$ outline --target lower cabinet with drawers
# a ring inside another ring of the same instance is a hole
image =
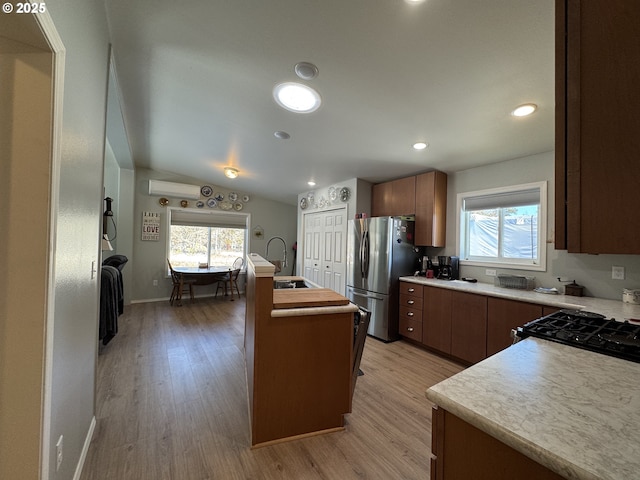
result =
[[[527,322],[551,313],[558,308],[507,299],[400,281],[400,335],[429,348],[448,355],[469,364],[476,363],[512,344],[510,334],[512,329]]]
[[[422,322],[423,308],[423,286],[405,282],[400,282],[399,309],[399,331],[400,335],[418,342],[422,342],[423,328]]]

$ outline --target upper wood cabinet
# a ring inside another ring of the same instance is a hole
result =
[[[416,219],[415,228],[415,244],[419,246],[425,246],[444,247],[446,239],[446,214],[447,192],[447,175],[439,171],[433,171],[421,174],[416,177],[416,184],[415,215]]]
[[[411,215],[415,214],[416,200],[416,177],[412,176],[378,184],[373,186],[372,193],[372,216],[388,216]]]
[[[640,2],[603,0],[556,0],[556,248],[578,253],[640,254],[640,244],[638,240],[637,209],[640,202],[640,189],[638,185],[640,158],[640,117],[636,111],[640,101],[638,82],[640,72]]]
[[[372,216],[415,215],[415,245],[420,246],[430,246],[441,247],[445,246],[446,216],[447,186],[447,175],[439,171],[433,171],[422,174],[373,185],[372,192]]]

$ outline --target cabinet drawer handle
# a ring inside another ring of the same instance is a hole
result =
[[[409,300],[406,302],[410,305],[412,305],[416,302],[413,300]]]
[[[412,327],[408,327],[407,330],[409,332],[413,332],[414,330],[414,328]]]
[[[413,293],[415,290],[414,288],[409,288],[408,291],[409,293]]]
[[[414,313],[412,312],[407,312],[407,316],[412,317],[414,316]]]

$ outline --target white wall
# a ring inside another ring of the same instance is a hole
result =
[[[55,311],[54,315],[51,399],[51,425],[49,457],[43,460],[49,463],[50,478],[72,479],[94,415],[94,395],[97,352],[99,289],[99,277],[91,277],[92,262],[98,263],[100,256],[99,245],[102,211],[104,142],[109,43],[104,4],[101,0],[47,0],[47,7],[66,50],[64,85],[63,119],[61,143],[62,159],[59,190],[59,196],[55,267]],[[64,460],[58,472],[55,467],[55,444],[60,435],[64,435]]]
[[[227,196],[229,192],[234,191],[240,196],[249,195],[250,201],[245,203],[241,213],[251,214],[251,226],[249,236],[249,252],[257,253],[264,256],[267,242],[272,236],[282,236],[287,243],[288,259],[292,257],[292,246],[296,239],[296,210],[294,206],[257,197],[248,192],[234,190],[232,182],[224,186],[216,186],[202,180],[143,169],[136,170],[135,209],[133,224],[133,286],[132,301],[140,301],[169,298],[171,291],[171,281],[166,275],[167,266],[166,237],[167,220],[166,209],[159,204],[159,196],[149,196],[148,191],[148,180],[153,179],[200,186],[209,185],[213,187],[215,192],[221,192]],[[144,211],[160,213],[161,231],[159,241],[141,241],[142,213]],[[260,239],[253,234],[253,229],[258,225],[262,227],[264,234]],[[180,199],[170,198],[171,207],[179,206]],[[281,249],[281,243],[275,241],[270,245],[270,249]],[[190,207],[195,206],[195,200],[189,200]],[[153,286],[153,280],[158,280],[158,286]]]
[[[531,156],[448,174],[447,223],[447,240],[445,249],[428,249],[429,255],[456,255],[456,201],[458,193],[546,180],[548,181],[547,272],[530,272],[518,270],[504,270],[505,273],[536,276],[536,285],[548,287],[562,287],[556,277],[566,277],[585,287],[585,295],[620,300],[623,288],[640,288],[640,255],[602,255],[570,254],[565,251],[555,250],[553,241],[554,237],[555,206],[554,197],[554,151]],[[483,282],[492,282],[493,278],[486,276],[484,267],[476,267],[462,266],[460,275],[474,277]],[[624,281],[611,279],[611,269],[613,265],[626,267],[626,277]]]

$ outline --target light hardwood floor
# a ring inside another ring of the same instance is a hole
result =
[[[346,430],[255,449],[250,448],[247,397],[243,357],[244,299],[233,301],[205,298],[176,307],[161,302],[129,305],[119,320],[119,334],[99,353],[96,413],[97,424],[84,467],[81,480],[240,479],[428,479],[431,432],[431,404],[425,397],[426,388],[460,371],[462,367],[401,341],[385,344],[370,337],[366,341],[361,367],[365,374],[358,379],[353,400],[353,412],[346,416]]]

